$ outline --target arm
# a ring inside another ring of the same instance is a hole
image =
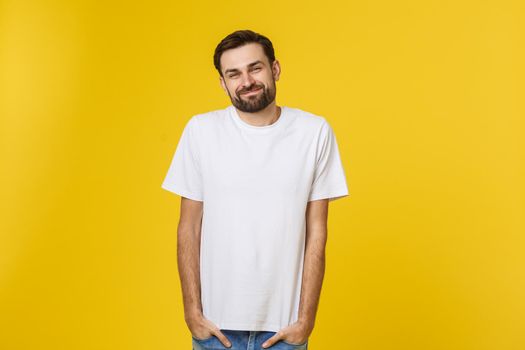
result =
[[[309,337],[314,327],[316,314],[325,270],[325,249],[327,238],[328,199],[322,199],[308,202],[306,212],[306,240],[305,255],[302,284],[299,311],[299,318],[298,323],[302,323]]]
[[[202,311],[200,287],[200,248],[201,228],[203,208],[203,202],[192,200],[181,196],[180,217],[177,235],[177,258],[179,275],[181,283],[183,298],[185,319],[187,323],[196,318],[202,315]]]

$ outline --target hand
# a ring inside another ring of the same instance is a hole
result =
[[[267,348],[273,345],[280,340],[284,340],[292,344],[301,344],[307,341],[312,331],[312,327],[308,327],[306,323],[299,321],[295,323],[284,328],[280,330],[270,338],[262,344],[262,348]]]
[[[231,347],[231,343],[227,338],[221,331],[214,323],[207,319],[201,314],[188,319],[186,322],[191,333],[195,338],[202,339],[208,338],[212,335],[216,336],[221,342],[227,348]]]

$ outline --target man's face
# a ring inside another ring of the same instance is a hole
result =
[[[272,103],[275,99],[276,93],[276,86],[275,81],[279,80],[280,68],[279,63],[276,59],[271,67],[270,63],[263,50],[262,46],[256,43],[250,43],[243,46],[225,51],[221,57],[221,69],[224,75],[220,79],[222,88],[227,92],[233,105],[238,109],[244,112],[253,113],[262,110]]]

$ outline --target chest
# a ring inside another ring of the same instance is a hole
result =
[[[308,192],[313,178],[316,156],[311,137],[301,132],[285,132],[275,135],[222,135],[218,133],[208,139],[202,153],[203,161],[202,173],[205,192],[226,195],[230,194],[267,196],[276,195],[280,196],[295,195]]]

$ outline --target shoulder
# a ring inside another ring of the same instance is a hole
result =
[[[313,112],[306,111],[296,107],[290,107],[286,106],[287,110],[291,113],[290,114],[294,116],[297,121],[306,125],[319,126],[321,126],[326,120],[324,116],[312,113]]]
[[[218,124],[222,124],[228,115],[228,108],[223,108],[225,109],[220,109],[202,112],[193,115],[187,120],[186,127],[195,137],[206,137],[205,132],[212,132]]]
[[[195,114],[191,117],[189,121],[197,127],[200,127],[216,123],[221,121],[228,116],[229,111],[227,107],[222,109],[218,109],[199,113]]]
[[[318,135],[330,128],[330,126],[326,118],[322,115],[317,114],[294,107],[286,107],[293,119],[293,124],[305,131],[309,131],[315,135]]]

